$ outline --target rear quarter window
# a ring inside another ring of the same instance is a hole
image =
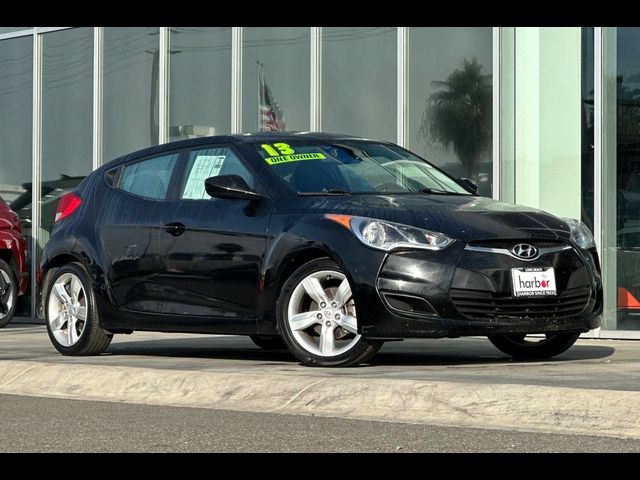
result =
[[[144,160],[124,166],[120,179],[118,183],[118,188],[127,192],[143,197],[153,199],[165,199],[168,191],[170,180],[180,154],[176,153]]]

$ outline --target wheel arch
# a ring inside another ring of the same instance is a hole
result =
[[[88,271],[88,265],[81,256],[73,252],[61,252],[47,260],[41,267],[40,277],[41,281],[41,287],[44,292],[45,288],[45,281],[47,280],[47,276],[58,268],[70,263],[77,263],[81,265]]]
[[[17,282],[19,282],[20,278],[20,273],[18,265],[15,257],[13,253],[10,249],[0,249],[0,259],[5,261],[10,267],[12,271]]]
[[[39,279],[37,293],[37,316],[44,319],[44,296],[47,289],[49,279],[53,273],[59,268],[70,263],[76,263],[81,265],[89,275],[89,271],[86,259],[83,259],[82,256],[73,252],[63,251],[49,258],[46,262],[41,265],[41,269],[38,275]]]
[[[9,264],[13,258],[13,256],[12,252],[8,249],[0,249],[0,259],[4,260],[5,262]]]
[[[72,232],[62,230],[54,233],[45,246],[42,255],[38,271],[37,284],[41,286],[45,275],[53,269],[58,268],[67,263],[79,263],[84,268],[92,282],[95,290],[96,285],[99,285],[102,278],[103,271],[98,251],[92,242],[91,238],[84,235],[77,236]]]
[[[29,269],[26,263],[26,242],[23,236],[18,231],[8,230],[0,230],[0,258],[8,263],[18,284],[19,296],[27,289],[27,278],[23,271],[25,272]]]
[[[297,268],[310,261],[320,258],[327,258],[336,262],[347,277],[352,286],[354,296],[360,296],[359,286],[373,283],[385,253],[366,248],[353,234],[342,226],[319,215],[304,215],[298,218],[282,215],[272,217],[271,229],[281,232],[268,242],[261,273],[261,303],[257,327],[259,334],[277,334],[277,302],[280,291],[286,280]]]
[[[271,277],[265,283],[261,321],[258,329],[260,334],[273,334],[277,333],[277,303],[278,295],[285,282],[291,275],[296,270],[305,264],[311,261],[324,258],[330,259],[338,263],[348,276],[348,270],[346,269],[342,260],[335,252],[323,245],[317,244],[310,244],[288,252],[279,257],[278,261],[271,268],[271,275],[267,274],[265,278]]]
[[[283,285],[293,272],[308,262],[324,258],[328,258],[338,262],[336,255],[324,248],[317,246],[314,246],[291,252],[285,257],[283,259],[273,286],[276,292],[279,292]]]

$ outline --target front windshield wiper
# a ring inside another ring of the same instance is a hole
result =
[[[466,196],[470,195],[470,194],[458,192],[429,188],[424,188],[419,191],[422,193],[432,194],[445,195],[457,195]]]
[[[312,192],[302,192],[298,191],[297,194],[300,196],[312,196],[335,195],[351,195],[352,192],[346,190],[340,189],[330,189],[326,191]]]

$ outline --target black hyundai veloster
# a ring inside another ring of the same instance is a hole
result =
[[[568,349],[582,333],[599,326],[602,307],[601,274],[593,236],[580,220],[558,218],[539,210],[478,197],[472,181],[454,178],[408,150],[387,142],[341,135],[312,133],[261,133],[199,138],[166,144],[126,155],[98,168],[59,202],[53,232],[44,250],[38,276],[42,308],[51,341],[57,350],[66,355],[94,355],[106,350],[114,334],[138,330],[249,335],[261,348],[287,348],[305,364],[317,366],[350,366],[369,360],[385,341],[414,337],[487,336],[498,349],[514,357],[539,358],[554,356]]]

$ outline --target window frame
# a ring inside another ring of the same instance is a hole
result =
[[[117,188],[114,186],[119,184],[121,174],[123,170],[122,164],[112,168],[105,171],[103,175],[103,179],[107,185],[113,188]],[[108,176],[111,175],[111,178]]]
[[[172,199],[176,175],[179,169],[180,163],[184,155],[184,148],[177,148],[169,150],[158,152],[129,160],[122,163],[105,172],[103,178],[106,184],[111,188],[119,192],[138,199],[142,199],[148,201],[160,202],[173,200]],[[141,195],[125,190],[120,186],[123,178],[124,170],[129,166],[146,161],[170,155],[177,155],[177,159],[172,171],[164,198],[154,198]],[[116,169],[119,170],[114,177],[114,181],[112,185],[107,181],[106,176],[107,172],[110,172]]]

